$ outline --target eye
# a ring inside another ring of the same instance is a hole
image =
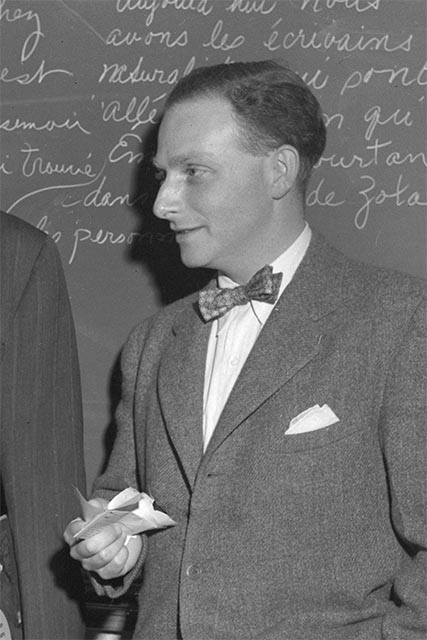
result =
[[[201,177],[205,172],[206,174],[206,170],[200,167],[194,166],[189,166],[185,168],[186,175],[190,178],[196,178]]]

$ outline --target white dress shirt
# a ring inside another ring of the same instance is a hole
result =
[[[244,305],[234,307],[222,317],[213,321],[208,346],[205,372],[203,414],[203,442],[205,450],[232,389],[241,370],[263,326],[275,305],[259,301],[251,301]],[[292,279],[309,246],[312,233],[307,223],[305,228],[292,245],[272,263],[273,273],[283,273],[279,294],[279,298]],[[218,275],[218,286],[232,288],[239,285],[224,275]]]

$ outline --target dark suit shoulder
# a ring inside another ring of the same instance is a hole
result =
[[[14,215],[0,211],[0,226],[1,230],[0,235],[2,251],[6,249],[9,245],[13,245],[17,243],[23,243],[26,250],[31,250],[37,253],[45,245],[53,242],[46,234],[30,224]]]
[[[10,320],[13,316],[30,281],[36,274],[43,286],[44,293],[53,286],[55,282],[63,281],[62,265],[55,243],[43,232],[13,215],[0,212],[0,294],[2,302],[1,317],[1,322],[3,329],[8,326]]]
[[[48,235],[21,219],[13,215],[0,212],[0,251],[2,278],[2,285],[4,279],[13,280],[17,290],[24,286],[30,276],[34,266],[42,254],[53,269],[59,262],[59,255],[55,243]]]

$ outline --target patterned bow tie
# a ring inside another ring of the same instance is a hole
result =
[[[271,265],[266,265],[254,275],[247,284],[233,288],[215,288],[204,290],[199,293],[199,306],[201,314],[205,321],[209,321],[221,317],[235,306],[243,305],[252,300],[262,301],[273,305],[277,299],[283,274],[281,273],[273,274]]]

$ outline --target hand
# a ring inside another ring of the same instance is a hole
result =
[[[142,547],[142,541],[140,535],[129,538],[118,523],[107,526],[98,533],[84,540],[73,537],[85,524],[83,520],[77,518],[69,523],[64,533],[64,538],[71,548],[70,555],[81,563],[84,569],[95,572],[102,578],[107,580],[123,576],[131,570],[136,563]],[[97,506],[105,506],[107,502],[100,499],[91,499],[91,503]]]

